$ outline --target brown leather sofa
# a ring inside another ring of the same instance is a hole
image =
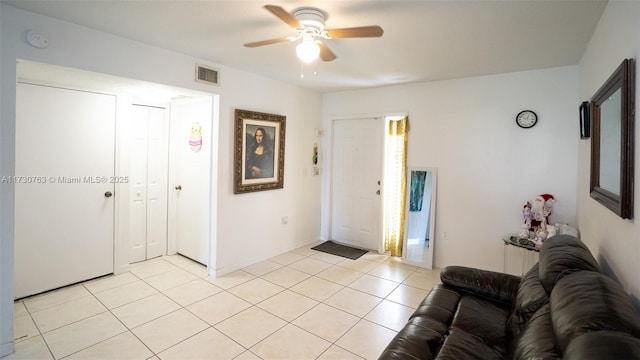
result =
[[[546,240],[540,251],[538,263],[522,277],[459,266],[450,266],[441,271],[442,284],[436,285],[418,307],[404,327],[390,342],[379,359],[447,359],[456,360],[479,359],[640,359],[640,318],[628,295],[618,283],[600,272],[598,264],[588,249],[580,240],[568,235],[559,235]]]

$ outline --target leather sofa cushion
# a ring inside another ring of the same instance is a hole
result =
[[[387,347],[380,356],[380,358],[389,359],[433,359],[432,353],[429,345],[433,343],[437,344],[436,349],[440,346],[443,335],[428,326],[428,324],[420,324],[421,318],[413,318],[398,332],[391,343]]]
[[[427,317],[435,320],[441,323],[449,325],[453,319],[453,315],[457,308],[460,297],[460,293],[441,284],[437,284],[432,289],[428,295],[419,305],[410,318],[417,317]]]
[[[624,332],[636,337],[640,337],[640,319],[626,292],[612,279],[600,273],[589,271],[579,271],[563,277],[555,286],[550,297],[551,318],[558,345],[563,353],[571,341],[575,338],[586,333],[606,330]]]
[[[552,327],[550,310],[550,306],[548,303],[540,308],[529,320],[515,342],[514,353],[513,359],[560,359],[562,358],[555,342],[555,337]]]
[[[546,240],[539,253],[539,274],[542,285],[547,293],[551,293],[554,286],[561,278],[573,272],[584,270],[600,271],[597,261],[593,257],[589,250],[583,242],[572,236],[564,234],[554,236]]]
[[[488,344],[505,344],[505,324],[508,317],[508,308],[502,307],[494,303],[472,295],[465,295],[461,297],[457,312],[456,312],[451,326],[454,328],[459,328],[467,332],[474,334]]]
[[[464,294],[461,298],[458,308],[451,325],[450,336],[456,330],[461,330],[467,334],[472,334],[479,347],[482,348],[480,345],[488,346],[492,349],[492,353],[498,354],[503,357],[506,352],[507,343],[505,327],[506,322],[509,315],[509,309],[498,304],[473,295]],[[463,340],[468,343],[471,340],[464,337]]]
[[[431,359],[433,354],[438,352],[452,322],[460,300],[460,294],[456,291],[441,284],[437,284],[433,288],[411,316],[406,324],[391,341],[380,356],[381,359]]]
[[[517,292],[516,299],[514,303],[513,312],[508,322],[508,327],[510,332],[511,338],[516,338],[521,330],[533,315],[545,304],[549,302],[549,297],[542,285],[539,279],[539,265],[537,262],[522,278]]]
[[[640,339],[619,332],[601,331],[599,332],[593,332],[585,334],[571,341],[566,350],[563,359],[566,360],[583,360],[587,359],[592,360],[629,359],[640,359]]]
[[[494,360],[503,359],[505,355],[498,351],[491,345],[489,345],[477,338],[476,334],[471,334],[459,328],[454,328],[445,340],[440,351],[437,355],[435,359],[440,360]]]
[[[441,271],[440,277],[443,284],[452,286],[459,290],[467,292],[480,297],[499,302],[506,305],[511,306],[515,297],[521,277],[508,274],[473,268],[461,266],[448,266]]]

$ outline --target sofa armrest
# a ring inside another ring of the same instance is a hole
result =
[[[462,291],[505,304],[510,306],[515,298],[521,278],[517,276],[485,270],[460,266],[449,266],[442,269],[440,276],[442,283]]]

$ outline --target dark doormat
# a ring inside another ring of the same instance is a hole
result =
[[[327,241],[312,248],[311,249],[355,260],[359,258],[363,255],[369,251],[351,247],[344,245],[338,244],[331,241]]]

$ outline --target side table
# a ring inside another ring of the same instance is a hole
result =
[[[539,252],[539,249],[535,249],[535,245],[524,242],[520,242],[517,233],[509,233],[502,236],[502,240],[504,244],[504,251],[503,249],[504,257],[503,272],[507,272],[508,255],[507,246],[513,246],[522,249],[522,254],[521,277],[528,270],[526,267],[528,261],[526,261],[528,255],[532,252],[534,254]]]

